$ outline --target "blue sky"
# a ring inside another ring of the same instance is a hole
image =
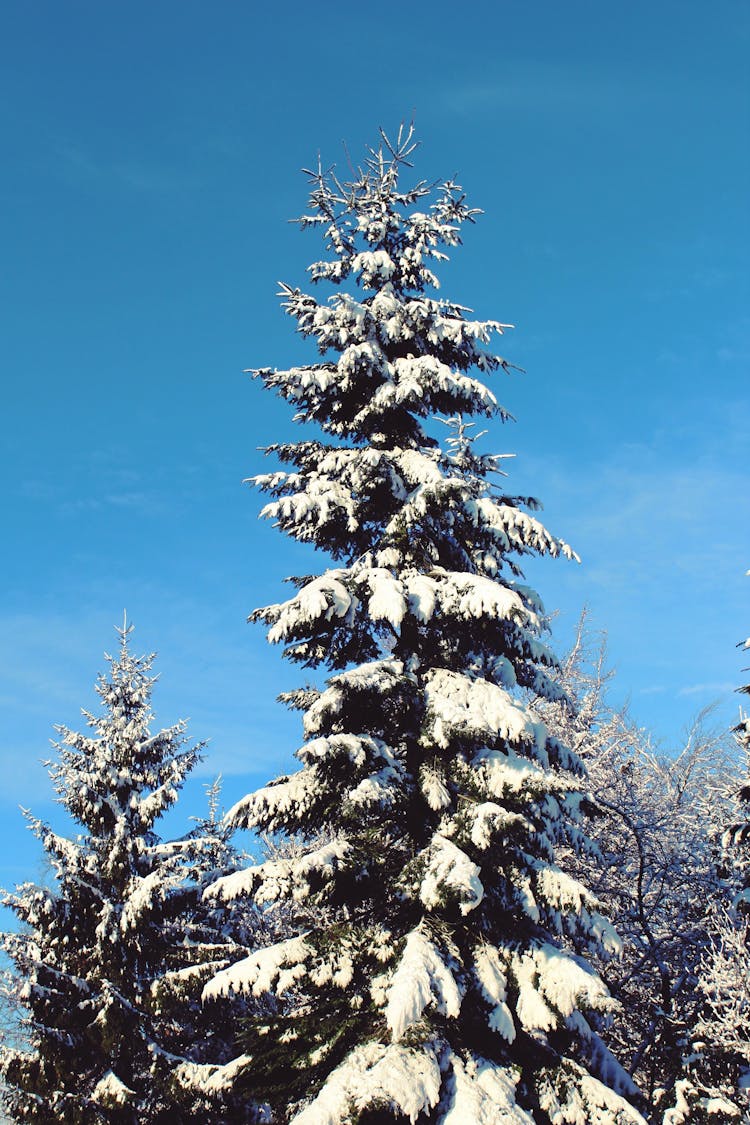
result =
[[[3,551],[0,561],[0,751],[4,885],[38,874],[38,857],[17,805],[54,817],[43,759],[54,722],[75,725],[126,606],[138,648],[159,651],[156,715],[165,724],[187,716],[194,737],[211,739],[201,775],[191,784],[176,821],[201,811],[201,785],[222,770],[228,802],[289,765],[300,728],[274,698],[299,678],[244,620],[252,608],[284,596],[281,578],[295,569],[300,553],[256,519],[261,499],[240,482],[263,464],[256,447],[292,433],[287,409],[241,373],[244,368],[311,358],[275,299],[277,279],[301,285],[319,246],[287,221],[305,209],[306,185],[298,170],[316,159],[344,162],[342,139],[356,156],[377,132],[413,115],[422,144],[415,172],[427,178],[456,175],[484,214],[443,276],[443,293],[484,315],[517,324],[503,351],[527,373],[503,379],[498,392],[518,423],[492,429],[486,448],[514,453],[512,486],[542,498],[547,526],[577,547],[583,565],[546,561],[527,572],[557,617],[556,644],[564,649],[582,604],[607,631],[618,699],[630,697],[634,717],[670,747],[700,706],[718,700],[717,721],[728,724],[736,716],[743,658],[734,645],[750,631],[749,457],[748,161],[750,10],[744,0],[592,2],[421,4],[283,6],[169,1],[5,3],[0,11],[1,242]]]

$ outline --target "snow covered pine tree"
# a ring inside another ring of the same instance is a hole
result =
[[[726,842],[741,847],[745,853],[750,843],[750,777],[739,793],[739,798],[745,813],[744,819],[729,829]],[[744,758],[744,769],[750,772],[750,712],[741,707],[739,723],[732,729]],[[746,854],[743,854],[741,865],[741,876],[744,887],[742,898],[742,909],[750,918],[750,867]],[[750,698],[750,682],[737,689],[740,694]],[[746,651],[750,651],[750,637],[737,645]]]
[[[2,934],[2,947],[14,965],[15,988],[27,1013],[28,1047],[5,1046],[0,1053],[3,1104],[13,1120],[41,1125],[115,1123],[125,1125],[250,1121],[249,1109],[231,1115],[238,1097],[223,1082],[209,1083],[235,1051],[220,1028],[212,1032],[200,1010],[201,970],[190,969],[181,978],[180,967],[203,960],[208,975],[247,952],[219,927],[224,920],[201,903],[201,876],[216,878],[215,859],[225,855],[225,842],[207,826],[183,840],[162,843],[152,829],[157,819],[177,798],[178,790],[199,759],[201,746],[186,746],[183,723],[151,734],[152,657],[134,657],[127,646],[131,627],[122,626],[119,653],[96,687],[104,708],[101,718],[84,712],[94,736],[60,728],[59,761],[47,764],[61,803],[84,832],[70,840],[30,817],[56,876],[51,886],[23,885],[4,899],[22,923],[21,932]],[[203,1079],[199,1087],[184,1080],[196,1074],[196,1063]]]
[[[578,761],[515,695],[517,687],[552,696],[554,657],[542,641],[542,603],[519,579],[518,555],[573,553],[524,510],[536,503],[507,495],[492,484],[499,458],[476,454],[460,420],[445,454],[423,424],[433,416],[480,415],[508,418],[485,383],[467,373],[508,369],[486,346],[506,325],[469,319],[465,308],[429,295],[438,283],[427,262],[441,260],[474,215],[457,184],[399,186],[415,145],[409,128],[392,145],[385,135],[349,183],[332,173],[312,172],[311,212],[300,224],[320,229],[331,256],[310,266],[313,280],[337,285],[351,279],[363,292],[336,290],[326,302],[284,286],[285,308],[324,357],[312,365],[256,374],[329,437],[269,447],[291,469],[258,476],[254,482],[274,498],[262,511],[290,536],[329,552],[338,566],[294,581],[299,590],[291,600],[256,611],[292,661],[333,671],[326,688],[291,691],[286,702],[305,713],[301,769],[242,799],[229,814],[234,825],[292,834],[302,843],[296,859],[264,862],[218,882],[210,893],[228,900],[250,894],[260,903],[286,898],[319,906],[320,923],[237,963],[208,985],[209,996],[242,989],[259,997],[280,996],[278,1020],[266,1014],[247,1032],[250,1055],[274,1037],[276,1120],[306,1125],[401,1121],[455,1125],[628,1124],[643,1120],[621,1094],[635,1091],[591,1028],[585,1013],[607,1011],[610,1001],[599,977],[565,944],[571,934],[596,946],[617,941],[586,889],[554,864],[556,841],[582,846]]]
[[[593,856],[569,854],[565,864],[594,891],[623,940],[622,957],[602,965],[595,954],[590,958],[621,1005],[602,1033],[606,1043],[627,1068],[648,1101],[648,1119],[668,1125],[722,1125],[742,1115],[727,1099],[736,1069],[719,1047],[720,1038],[705,1023],[707,986],[725,1003],[720,981],[728,979],[729,954],[738,948],[742,936],[729,910],[738,886],[720,861],[720,838],[735,810],[740,780],[731,732],[710,728],[704,711],[687,730],[683,748],[668,753],[656,749],[650,733],[608,702],[607,687],[612,674],[606,671],[604,645],[592,648],[583,616],[575,646],[562,663],[559,681],[575,707],[543,702],[536,705],[551,733],[580,754],[587,768],[589,788],[601,814],[589,822],[599,853]],[[743,1000],[747,1002],[747,956],[734,972],[746,979]],[[741,999],[734,995],[732,1017],[735,1028]],[[724,1075],[724,1093],[719,1093],[716,1075]],[[708,1086],[699,1089],[698,1074],[708,1079]]]
[[[750,780],[738,792],[734,821],[724,834],[723,842],[726,848],[727,888],[736,890],[730,909],[719,901],[715,903],[712,932],[706,945],[698,985],[704,1001],[693,1024],[690,1046],[684,1060],[683,1072],[675,1084],[673,1095],[674,1106],[664,1113],[662,1125],[724,1125],[750,1121],[750,960],[748,956],[748,942],[750,938],[750,868],[747,849],[750,842]],[[741,707],[739,723],[732,729],[744,758],[746,771],[750,752],[750,717]],[[750,683],[738,688],[739,693],[750,695]],[[739,646],[750,650],[750,637]]]

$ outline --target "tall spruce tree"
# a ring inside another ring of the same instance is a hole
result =
[[[303,714],[302,768],[243,799],[229,814],[232,824],[295,837],[297,850],[220,880],[211,893],[227,900],[250,894],[259,902],[297,901],[320,911],[299,934],[255,952],[215,978],[207,995],[246,991],[265,1005],[247,1031],[247,1050],[273,1060],[264,1080],[278,1120],[310,1125],[399,1121],[459,1125],[641,1122],[625,1097],[635,1090],[595,1033],[590,1022],[612,1004],[601,980],[571,948],[617,945],[588,890],[554,863],[558,843],[584,848],[580,762],[522,701],[520,688],[553,699],[555,658],[545,643],[542,602],[520,580],[523,555],[573,555],[530,514],[537,501],[508,495],[500,482],[498,457],[478,454],[462,420],[466,415],[509,418],[481,377],[510,368],[488,345],[508,325],[471,319],[468,309],[433,295],[438,283],[430,266],[459,244],[461,228],[476,217],[457,183],[400,185],[415,146],[410,128],[392,144],[385,135],[348,183],[321,169],[311,172],[311,209],[300,224],[321,231],[328,255],[309,268],[328,300],[283,285],[285,308],[322,356],[310,365],[256,372],[262,382],[294,405],[297,421],[314,424],[307,440],[268,447],[288,468],[254,478],[272,498],[262,513],[293,538],[329,553],[335,567],[293,579],[296,595],[254,613],[292,662],[332,672],[325,688],[304,687],[285,696]],[[433,435],[435,418],[458,418],[445,451]]]
[[[54,876],[47,886],[24,884],[4,899],[22,924],[18,932],[2,934],[2,946],[13,964],[13,987],[26,1013],[26,1043],[6,1045],[0,1052],[4,1107],[18,1122],[135,1125],[251,1121],[247,1102],[221,1080],[223,1067],[237,1051],[219,1020],[210,1025],[200,1010],[201,973],[209,976],[247,952],[238,942],[244,918],[238,913],[230,929],[224,911],[202,903],[203,886],[232,868],[224,829],[208,823],[179,841],[163,842],[153,831],[157,820],[177,799],[180,787],[199,759],[201,746],[187,744],[184,723],[152,733],[152,656],[133,657],[127,645],[132,626],[123,626],[109,675],[100,677],[96,689],[103,705],[100,717],[85,712],[91,735],[61,728],[56,760],[47,764],[60,802],[82,831],[71,839],[29,816],[30,825],[41,841]]]

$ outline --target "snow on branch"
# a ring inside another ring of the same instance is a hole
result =
[[[401,1039],[405,1031],[419,1020],[425,1008],[430,1005],[449,1017],[458,1017],[461,1001],[461,993],[453,974],[435,945],[427,936],[423,929],[418,927],[407,936],[405,947],[389,985],[385,1012],[386,1020],[394,1041]]]

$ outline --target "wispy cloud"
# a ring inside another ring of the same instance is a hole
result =
[[[634,109],[656,113],[662,110],[688,112],[691,102],[700,100],[705,96],[701,76],[673,73],[667,82],[663,70],[640,68],[637,83],[633,82],[631,72],[626,68],[616,71],[593,60],[586,65],[573,65],[566,57],[557,60],[532,58],[507,60],[490,76],[473,77],[442,86],[436,95],[446,110],[459,113],[489,110],[495,112],[506,111],[524,115],[550,111],[583,118],[608,116]],[[712,89],[716,89],[717,76],[711,75]],[[727,84],[727,95],[732,91]]]
[[[174,506],[174,498],[169,498],[166,493],[160,493],[156,491],[125,491],[121,492],[109,492],[96,496],[80,497],[63,501],[59,505],[58,509],[61,515],[76,515],[81,513],[101,511],[107,508],[124,509],[138,513],[143,516],[158,517]]]
[[[600,68],[573,68],[568,63],[528,59],[506,63],[492,78],[482,77],[445,88],[442,96],[448,108],[458,111],[485,109],[521,111],[525,113],[551,108],[557,110],[589,110],[595,106],[610,109],[637,98],[645,103],[649,97],[648,83],[640,81],[636,88],[624,76],[620,77]]]
[[[717,359],[723,363],[746,363],[750,362],[750,343],[747,346],[741,347],[722,346],[717,349],[716,355]]]
[[[734,690],[736,685],[730,682],[724,681],[708,681],[687,685],[679,690],[678,695],[682,696],[705,695],[711,695],[716,696],[723,695]]]
[[[176,466],[167,470],[157,466],[148,475],[127,464],[125,452],[120,462],[117,453],[94,451],[78,461],[67,466],[65,474],[40,479],[31,477],[19,480],[18,491],[25,500],[45,505],[59,516],[67,517],[119,509],[139,514],[145,517],[158,518],[180,506],[181,491],[174,483],[194,476],[192,466]],[[194,497],[201,483],[196,484],[191,480],[191,493]]]
[[[130,191],[139,193],[168,195],[187,187],[194,189],[200,184],[197,176],[186,168],[141,158],[122,159],[109,157],[102,153],[95,153],[80,143],[61,141],[53,145],[56,169],[59,175],[82,186],[98,189],[103,186],[115,186]]]
[[[634,446],[598,468],[587,487],[578,486],[581,502],[576,524],[576,539],[590,545],[589,561],[594,563],[593,580],[609,586],[622,585],[629,588],[668,581],[670,568],[684,575],[701,576],[725,568],[740,568],[743,560],[738,553],[736,518],[737,504],[745,492],[746,476],[730,465],[724,467],[716,463],[680,464],[659,462],[644,450]],[[581,542],[581,551],[586,555],[586,546]]]
[[[743,576],[748,564],[746,437],[750,420],[747,401],[727,401],[718,406],[709,399],[673,411],[670,430],[652,433],[648,440],[619,444],[589,464],[584,476],[574,456],[554,464],[549,457],[524,466],[545,502],[547,524],[555,531],[560,530],[582,556],[582,567],[528,570],[533,585],[538,581],[546,602],[573,617],[582,603],[589,603],[596,622],[609,632],[612,662],[618,670],[616,689],[628,695],[632,689],[638,719],[664,735],[689,721],[693,707],[719,698],[727,726],[736,712],[735,688],[742,682],[741,663],[734,645],[745,633],[750,581]]]

